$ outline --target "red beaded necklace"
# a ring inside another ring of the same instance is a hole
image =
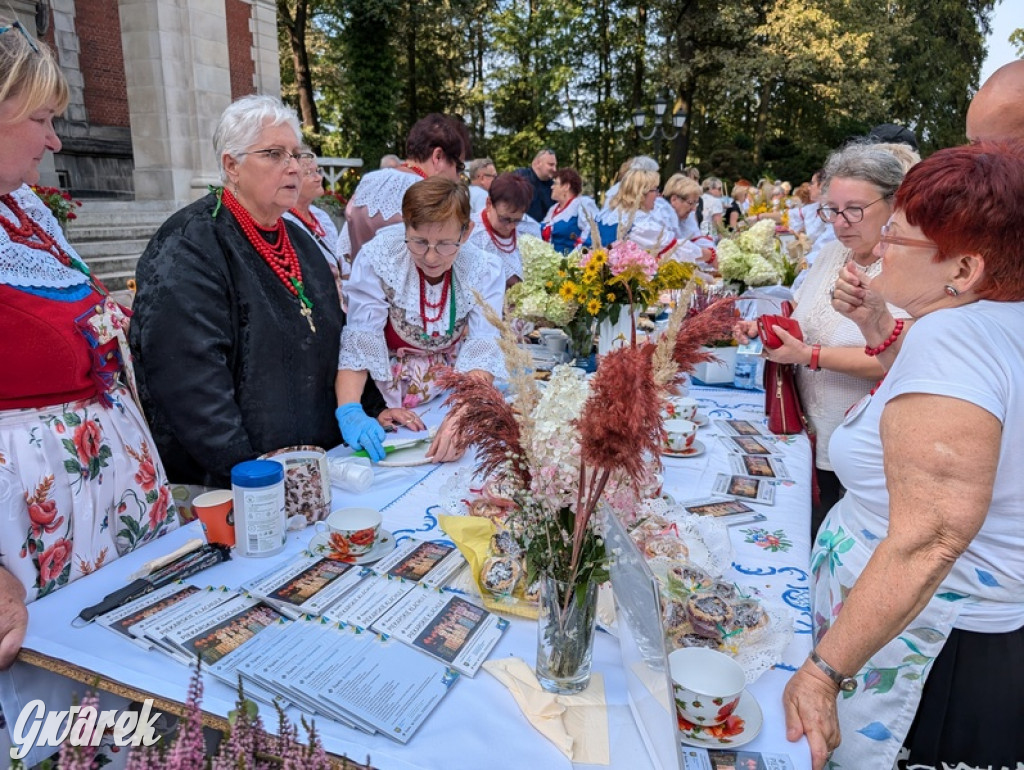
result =
[[[399,166],[412,172],[423,179],[427,179],[428,175],[420,168],[418,166],[414,166],[407,163],[403,163]]]
[[[313,303],[305,294],[301,268],[297,255],[287,233],[283,219],[279,218],[274,229],[269,231],[259,227],[255,220],[228,189],[224,188],[222,196],[223,203],[236,219],[248,241],[289,291],[299,299],[301,313],[309,324],[311,331],[317,332],[312,317]],[[278,238],[272,246],[260,235],[260,231],[265,232],[276,232]]]
[[[489,217],[486,209],[481,216],[484,227],[496,249],[502,253],[511,254],[517,249],[517,231],[513,229],[511,237],[506,241],[500,240],[489,221]]]
[[[0,217],[0,223],[12,241],[35,250],[44,251],[50,254],[65,266],[76,270],[91,278],[91,272],[86,265],[63,250],[53,237],[42,228],[40,224],[21,209],[10,194],[0,196],[0,201],[18,218],[17,225],[13,224],[4,217]]]
[[[293,208],[288,210],[297,218],[312,232],[321,238],[326,237],[326,230],[315,215],[310,211],[308,219],[298,208]]]
[[[428,302],[426,295],[426,288],[427,282],[426,277],[417,266],[417,271],[419,279],[419,295],[420,313],[424,326],[423,338],[429,338],[426,333],[427,324],[439,321],[443,314],[446,303],[450,306],[448,336],[451,336],[454,330],[455,312],[455,300],[454,293],[451,289],[452,277],[452,270],[450,269],[444,274],[442,282],[441,295],[437,303]],[[436,311],[436,315],[430,318],[427,314],[427,308]],[[438,333],[434,332],[432,336],[437,337]]]

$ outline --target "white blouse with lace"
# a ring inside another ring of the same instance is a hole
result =
[[[864,348],[865,340],[856,324],[832,308],[830,294],[842,268],[849,259],[852,252],[837,241],[825,246],[794,296],[796,307],[794,318],[799,321],[805,343],[833,347]],[[802,366],[796,369],[798,386],[805,414],[817,434],[816,449],[816,466],[824,470],[832,470],[828,449],[832,433],[840,425],[847,410],[869,392],[877,381],[822,368],[816,372]],[[870,279],[881,272],[881,261],[876,261],[867,267],[866,274]],[[896,318],[909,318],[907,313],[890,305],[889,310]]]
[[[83,272],[63,264],[47,251],[29,248],[13,241],[0,229],[0,284],[26,288],[62,289],[87,283],[89,279]],[[22,211],[40,225],[65,253],[77,258],[77,254],[68,242],[62,230],[46,205],[28,186],[24,185],[11,192],[11,197]],[[14,223],[18,217],[0,202],[0,214]]]
[[[466,239],[466,243],[494,256],[501,264],[505,281],[514,276],[523,279],[522,259],[517,246],[509,252],[499,249],[490,236],[486,229],[482,219],[486,212],[471,214],[471,220],[474,226],[472,231]],[[527,218],[516,227],[517,239],[525,235],[540,238],[540,232],[536,222],[531,218]],[[510,239],[498,238],[504,245],[509,243]]]
[[[390,318],[394,332],[406,339],[414,332],[421,337],[414,344],[426,352],[448,346],[461,338],[455,368],[459,371],[483,370],[499,378],[505,378],[504,360],[497,344],[498,332],[485,318],[473,295],[474,288],[500,314],[503,304],[505,284],[504,274],[497,258],[467,243],[462,246],[452,267],[452,287],[455,305],[453,333],[449,334],[450,316],[446,309],[437,321],[425,323],[420,311],[420,281],[417,269],[404,244],[405,230],[403,224],[383,228],[361,251],[345,287],[348,312],[346,324],[342,332],[338,369],[366,371],[377,381],[390,380],[390,355],[384,332]],[[426,301],[435,305],[441,301],[442,285],[425,283]]]

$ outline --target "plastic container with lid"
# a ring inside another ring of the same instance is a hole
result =
[[[237,555],[257,557],[271,556],[282,551],[286,543],[287,529],[285,506],[284,469],[280,463],[270,460],[251,460],[234,465],[231,474],[234,502],[234,518],[236,549]]]

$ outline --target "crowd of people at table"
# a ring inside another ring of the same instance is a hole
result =
[[[11,667],[27,630],[27,605],[174,528],[179,522],[170,482],[197,490],[227,486],[233,465],[286,445],[346,443],[380,460],[387,427],[425,428],[414,408],[439,396],[435,367],[442,364],[493,381],[505,376],[496,334],[477,298],[501,312],[504,290],[523,277],[517,238],[539,236],[561,251],[627,238],[667,259],[691,261],[713,274],[717,238],[767,217],[813,243],[806,277],[793,297],[804,340],[775,327],[783,346],[765,353],[776,362],[798,365],[799,388],[815,434],[822,504],[815,508],[811,565],[815,650],[785,688],[788,738],[807,736],[814,766],[890,768],[901,750],[915,763],[1011,764],[1024,757],[1024,665],[1024,529],[1021,525],[1024,445],[1024,240],[1024,61],[1004,66],[977,92],[967,116],[968,145],[944,149],[921,161],[903,131],[881,126],[881,135],[837,149],[793,196],[783,184],[735,182],[677,172],[664,181],[652,158],[626,160],[600,206],[583,192],[581,176],[543,148],[528,167],[500,173],[487,157],[472,161],[469,135],[461,121],[433,113],[411,127],[404,153],[364,176],[349,202],[340,231],[313,203],[324,183],[293,111],[271,96],[246,96],[226,108],[212,138],[223,186],[175,213],[155,234],[139,261],[133,312],[130,318],[84,264],[45,205],[32,191],[43,154],[61,149],[52,121],[68,104],[68,85],[51,51],[16,23],[0,21],[0,355],[5,363],[0,381],[0,669]],[[429,450],[436,462],[459,458],[458,425],[443,422]],[[737,339],[755,336],[750,322],[739,322]]]

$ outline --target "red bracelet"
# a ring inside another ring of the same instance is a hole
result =
[[[864,351],[866,355],[874,357],[880,354],[892,345],[900,335],[904,327],[904,319],[896,319],[894,329],[887,339],[875,347],[865,346]]]
[[[813,371],[820,371],[819,359],[821,351],[821,344],[813,344],[808,368]]]

